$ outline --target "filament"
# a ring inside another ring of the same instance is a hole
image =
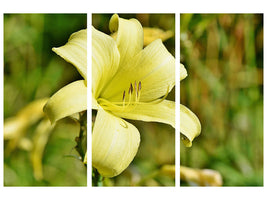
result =
[[[141,81],[138,82],[138,84],[135,80],[134,84],[130,83],[127,96],[125,90],[123,92],[122,97],[122,101],[120,101],[112,102],[106,99],[102,98],[98,98],[97,100],[98,102],[104,110],[112,112],[129,112],[133,110],[139,105],[153,105],[161,103],[164,99],[165,100],[169,92],[169,85],[166,92],[164,96],[161,98],[151,101],[141,102],[140,100],[141,96],[141,92],[142,86]]]

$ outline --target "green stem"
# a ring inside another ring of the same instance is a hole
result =
[[[80,156],[82,161],[84,161],[87,149],[87,112],[84,112],[80,114],[80,121],[79,119],[80,127],[80,131],[79,136],[75,138],[75,140],[77,144],[75,147]],[[87,166],[86,163],[85,166]]]
[[[98,172],[95,168],[93,168],[92,173],[92,185],[95,186],[103,186],[103,178]]]

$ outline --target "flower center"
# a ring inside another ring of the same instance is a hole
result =
[[[109,100],[102,98],[98,98],[97,100],[99,104],[104,110],[114,112],[129,112],[135,109],[137,105],[152,104],[157,104],[163,101],[167,97],[169,90],[169,86],[166,93],[164,97],[160,99],[157,99],[152,101],[144,102],[140,102],[141,93],[142,87],[141,81],[138,82],[138,84],[135,80],[134,84],[130,83],[130,85],[127,92],[124,89],[122,96],[122,101],[114,102],[110,102]]]

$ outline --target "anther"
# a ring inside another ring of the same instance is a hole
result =
[[[123,100],[124,102],[125,98],[125,91],[124,89],[122,101]]]
[[[132,94],[133,90],[133,87],[131,82],[130,85],[129,92],[127,93]]]
[[[141,91],[141,81],[139,81],[138,87],[138,91]]]

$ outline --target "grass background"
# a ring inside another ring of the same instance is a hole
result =
[[[181,103],[189,107],[200,119],[202,126],[202,131],[200,136],[195,139],[191,148],[186,148],[181,143],[181,164],[187,166],[195,168],[205,168],[214,169],[221,172],[225,186],[263,186],[263,14],[180,14],[180,39],[181,61],[185,66],[189,74],[187,78],[181,82]],[[181,185],[187,185],[189,184],[181,181]]]
[[[52,52],[52,47],[58,47],[63,45],[67,42],[70,35],[79,30],[87,27],[87,14],[4,14],[4,119],[14,116],[18,111],[32,101],[39,98],[48,97],[67,84],[75,80],[82,79],[74,67]],[[79,128],[70,120],[61,120],[55,128],[49,138],[43,157],[43,164],[44,180],[36,180],[33,175],[33,169],[30,160],[30,152],[17,148],[9,154],[5,153],[8,141],[4,141],[4,186],[79,186],[86,185],[86,170],[82,163],[73,157],[66,157],[77,154],[73,148],[76,144],[74,140],[79,132]],[[34,131],[36,126],[32,126],[27,132],[25,136],[32,141]]]

